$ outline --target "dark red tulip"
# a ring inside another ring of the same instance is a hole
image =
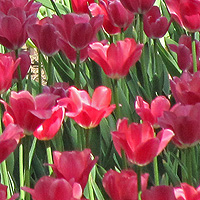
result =
[[[74,12],[79,14],[80,13],[88,13],[89,15],[89,11],[88,7],[90,4],[96,2],[93,0],[72,0],[71,3],[72,4],[72,8]]]

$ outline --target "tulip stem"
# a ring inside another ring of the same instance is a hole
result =
[[[114,79],[113,91],[115,104],[116,104],[115,115],[116,113],[116,119],[119,119],[120,117],[120,110],[119,101],[118,86],[118,80],[116,79]]]
[[[90,129],[84,129],[85,131],[85,146],[86,148],[90,148]]]
[[[45,142],[44,140],[46,149],[47,156],[48,164],[53,164],[52,154],[50,141],[48,140],[46,140]],[[53,172],[52,167],[50,166],[48,166],[49,170],[49,174],[50,176]]]
[[[154,175],[154,182],[155,186],[159,186],[159,174],[158,165],[157,156],[156,156],[153,161]]]
[[[141,176],[142,170],[141,166],[137,166],[137,182],[138,196],[138,200],[141,200]]]
[[[39,87],[39,93],[42,93],[42,75],[41,62],[41,58],[40,54],[41,54],[39,50],[40,49],[37,49],[38,53],[38,73]]]
[[[17,86],[17,90],[18,92],[22,90],[23,90],[22,77],[21,72],[20,65],[17,66],[18,79]],[[18,50],[15,50],[16,60],[18,57]]]
[[[19,169],[20,183],[20,188],[24,186],[24,172],[23,157],[23,145],[22,142],[19,146]],[[20,191],[20,198],[18,199],[23,200],[24,200],[25,193],[21,188]]]
[[[48,85],[53,85],[54,81],[54,69],[52,65],[52,57],[50,56],[48,56],[48,78],[47,85],[50,86]]]
[[[58,16],[61,16],[61,14],[58,9],[54,1],[52,0],[50,1],[55,11]]]
[[[75,71],[75,85],[79,90],[80,88],[80,51],[77,50],[76,54],[76,58]]]
[[[188,177],[187,183],[192,186],[193,186],[193,177],[192,173],[193,175],[192,170],[193,172],[192,167],[192,148],[190,147],[186,149],[186,165],[187,169]]]
[[[125,153],[126,152],[122,149],[121,149],[122,163],[122,169],[128,169],[126,156]]]
[[[185,149],[182,149],[181,152],[181,160],[184,166],[185,167],[186,167],[186,158]],[[185,169],[185,168],[181,167],[182,182],[187,182],[187,175]]]
[[[194,73],[197,72],[197,62],[196,49],[195,34],[196,33],[192,33],[191,35],[192,39],[192,49],[193,63],[193,71]]]

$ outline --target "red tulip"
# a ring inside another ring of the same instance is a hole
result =
[[[70,184],[69,182],[64,179],[58,179],[51,177],[45,176],[41,178],[40,178],[33,189],[26,187],[22,187],[22,191],[23,190],[31,194],[33,200],[42,200],[46,199],[51,200],[77,200],[82,199],[82,190],[81,186],[77,183]]]
[[[89,15],[89,11],[88,7],[90,4],[96,2],[93,0],[73,0],[71,1],[72,5],[72,8],[75,13],[88,13]]]
[[[11,124],[7,126],[4,131],[0,137],[0,164],[3,161],[14,151],[17,146],[19,142],[21,137],[23,137],[23,129],[22,129],[17,126],[13,124]]]
[[[200,186],[195,189],[194,187],[189,185],[190,184],[185,183],[181,183],[181,187],[174,188],[175,195],[177,200],[199,200],[200,198]]]
[[[111,45],[104,45],[100,42],[96,42],[90,45],[89,52],[89,57],[95,61],[95,62],[101,66],[107,76],[114,79],[118,79],[124,77],[128,74],[130,67],[132,67],[140,58],[142,52],[143,44],[137,44],[134,39],[126,38],[126,39],[122,41],[118,41],[116,44],[112,43]]]
[[[151,199],[158,200],[177,200],[176,196],[175,198],[174,188],[169,186],[163,185],[160,186],[152,187],[151,186],[150,190],[146,190],[142,192],[141,197],[142,200],[153,200]]]
[[[91,150],[89,149],[85,149],[82,151],[68,151],[62,152],[54,151],[53,153],[53,157],[54,163],[55,164],[51,165],[57,178],[63,178],[69,182],[70,183],[76,182],[80,184],[82,188],[83,189],[84,189],[87,183],[89,174],[92,169],[97,161],[96,157],[93,161],[91,158]]]
[[[154,39],[163,37],[166,33],[170,25],[166,17],[161,17],[161,15],[159,7],[155,6],[153,6],[145,15],[144,13],[143,21],[144,27],[144,31],[146,35],[150,38],[154,38]]]
[[[23,80],[25,77],[26,76],[31,64],[30,53],[27,51],[20,51],[19,55],[17,56],[20,58],[21,58],[19,66],[20,66],[21,74]],[[15,52],[13,51],[6,54],[12,56],[13,59],[16,60]],[[18,79],[18,73],[17,69],[16,69],[13,75],[13,79]]]
[[[45,120],[50,118],[52,115],[52,108],[55,104],[55,100],[57,99],[57,96],[50,94],[43,94],[39,95],[34,98],[28,91],[22,91],[18,93],[13,91],[12,91],[9,99],[10,103],[10,105],[9,105],[4,101],[1,100],[1,103],[3,103],[6,109],[4,113],[3,120],[6,127],[9,123],[13,123],[19,125],[25,132],[25,134],[29,134],[36,130]]]
[[[170,83],[172,93],[176,101],[176,102],[180,102],[180,103],[185,105],[189,104],[193,105],[197,103],[200,103],[200,93],[199,95],[200,89],[200,73],[199,71],[193,74],[189,73],[190,72],[184,71],[180,78],[176,77],[173,77],[173,81],[172,79]]]
[[[103,181],[103,186],[105,190],[109,196],[112,200],[136,200],[138,199],[137,180],[137,174],[132,170],[122,170],[120,173],[113,170],[109,170],[104,176]],[[146,173],[141,176],[141,181],[142,191],[146,190],[149,174]]]
[[[1,94],[5,92],[11,87],[12,81],[13,76],[14,72],[19,64],[20,62],[20,58],[18,58],[15,62],[11,56],[5,54],[1,54],[0,52],[0,76],[1,74],[0,81],[0,94]]]
[[[165,129],[159,132],[155,138],[154,134],[154,130],[152,126],[147,122],[143,122],[143,124],[139,124],[133,123],[128,126],[128,120],[124,118],[125,119],[119,120],[118,119],[117,126],[117,131],[113,131],[112,134],[113,141],[115,148],[120,156],[121,156],[121,150],[125,150],[124,151],[127,157],[130,162],[141,166],[146,165],[152,162],[153,158],[160,154],[161,152],[167,145],[173,136],[174,135],[172,131],[168,129]]]
[[[196,0],[166,0],[166,3],[170,13],[171,13],[173,19],[183,27],[191,32],[193,32],[200,31],[200,16],[199,18],[200,12],[200,2]]]
[[[200,142],[200,125],[199,123],[200,103],[198,103],[194,105],[182,105],[178,103],[169,110],[171,111],[166,111],[164,112],[162,117],[158,119],[158,124],[163,128],[167,128],[171,129],[174,133],[175,135],[172,139],[172,140],[177,147],[181,148],[185,148],[193,146]]]
[[[179,40],[179,45],[177,46],[173,44],[170,44],[169,46],[171,50],[177,53],[178,64],[181,70],[187,70],[191,72],[193,72],[193,64],[192,47],[192,41],[190,36],[182,35]],[[200,60],[199,62],[200,54],[200,43],[199,41],[195,41],[196,43],[196,52],[197,62],[198,70],[200,67]]]
[[[115,105],[110,105],[111,99],[111,90],[108,88],[104,86],[98,86],[100,87],[96,88],[93,94],[92,98],[90,98],[89,94],[84,90],[79,90],[74,87],[70,87],[69,90],[69,97],[58,100],[58,105],[66,107],[66,116],[68,116],[75,120],[78,124],[84,128],[92,128],[98,126],[98,125],[103,117],[104,118],[111,114],[111,112],[115,109]]]
[[[94,16],[102,15],[104,16],[103,21],[103,28],[108,34],[112,35],[117,34],[121,32],[121,29],[118,27],[114,26],[113,22],[112,24],[110,17],[109,19],[109,14],[107,9],[108,5],[108,3],[109,2],[101,0],[99,4],[95,3],[92,3],[89,7],[89,9],[93,17]]]
[[[155,1],[156,0],[120,0],[123,6],[129,10],[134,13],[144,14],[145,13],[149,10],[150,10],[153,5]]]
[[[7,186],[0,184],[0,199],[3,200],[7,200]],[[18,198],[19,196],[19,194],[17,193],[13,195],[9,200],[14,200]]]
[[[59,51],[59,48],[57,44],[57,40],[59,36],[58,32],[56,28],[53,24],[54,19],[47,17],[38,22],[38,24],[34,24],[28,27],[28,34],[29,36],[42,53],[43,53],[48,56],[51,56],[55,54]]]
[[[146,121],[156,126],[157,124],[157,118],[162,116],[163,112],[169,110],[170,108],[170,101],[164,96],[159,96],[154,99],[151,103],[151,105],[144,101],[142,97],[138,96],[136,98],[135,107],[136,113],[140,116],[143,121]]]
[[[27,31],[27,27],[30,25],[35,23],[37,18],[36,14],[41,4],[35,3],[33,3],[33,1],[20,3],[20,1],[7,1],[1,0],[0,3],[0,15],[0,43],[6,47],[10,49],[15,50],[23,46],[26,41],[28,38]],[[2,4],[6,4],[4,5],[2,7]]]

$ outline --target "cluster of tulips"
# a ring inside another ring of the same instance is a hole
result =
[[[1,106],[0,115],[1,119],[0,128],[2,133],[0,137],[0,199],[41,200],[96,200],[148,200],[152,199],[181,200],[200,200],[200,146],[200,71],[200,44],[199,40],[200,22],[200,1],[196,0],[61,0],[53,1],[31,0],[0,0],[0,102]],[[38,81],[32,80],[32,63],[30,49],[34,49],[37,54]],[[46,82],[42,82],[44,70]]]

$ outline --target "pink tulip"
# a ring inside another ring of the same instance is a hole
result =
[[[174,133],[175,135],[172,139],[173,143],[180,148],[187,148],[195,145],[199,143],[200,141],[200,126],[199,121],[200,107],[200,103],[198,103],[194,105],[181,105],[180,103],[176,103],[169,111],[164,111],[163,115],[162,117],[158,119],[158,124],[163,128],[167,128],[171,129]]]
[[[7,200],[7,190],[7,186],[0,184],[0,199],[3,200]],[[8,200],[14,200],[18,198],[19,196],[19,194],[17,193],[15,194],[9,199]]]
[[[100,87],[96,88],[93,94],[92,98],[90,98],[89,94],[84,90],[79,90],[74,87],[70,87],[69,90],[69,97],[58,100],[58,104],[65,107],[66,109],[66,115],[75,120],[78,124],[84,128],[88,128],[87,129],[96,127],[100,123],[101,119],[106,117],[111,114],[114,109],[115,109],[115,105],[110,105],[111,99],[111,90],[108,88],[104,86],[98,86]]]
[[[154,130],[152,126],[147,122],[143,122],[143,124],[139,124],[133,123],[128,126],[128,120],[124,118],[125,119],[119,120],[118,119],[117,126],[117,131],[113,131],[111,134],[112,134],[113,141],[115,148],[120,156],[121,156],[121,150],[125,150],[124,151],[129,161],[134,164],[141,165],[141,166],[146,165],[153,161],[153,158],[159,155],[161,152],[167,145],[171,139],[174,135],[174,134],[171,130],[167,129],[165,129],[159,132],[155,138],[154,134]]]
[[[45,120],[50,118],[52,115],[52,108],[55,104],[55,100],[57,99],[57,96],[50,94],[43,94],[39,95],[34,98],[28,91],[22,91],[18,93],[13,91],[12,91],[9,99],[10,105],[5,102],[5,101],[1,100],[1,103],[3,103],[6,109],[4,113],[3,119],[5,126],[6,126],[11,123],[17,124],[18,125],[23,129],[24,129],[25,134],[33,134],[31,133],[37,129]]]
[[[170,49],[176,53],[177,53],[177,56],[178,64],[181,70],[187,70],[191,72],[193,72],[193,64],[192,47],[192,41],[190,36],[182,35],[179,40],[179,45],[177,46],[173,44],[169,44]],[[200,54],[200,43],[199,41],[195,41],[196,45],[196,52],[197,62],[198,70],[200,67],[200,60],[199,62]]]
[[[169,110],[170,108],[170,101],[164,96],[159,96],[154,99],[151,103],[151,105],[144,101],[142,97],[138,96],[137,95],[135,103],[135,107],[136,113],[140,116],[143,121],[146,121],[152,124],[153,125],[157,126],[157,118],[162,116],[163,112]]]
[[[129,10],[134,13],[143,14],[147,12],[149,10],[150,10],[153,5],[155,1],[156,0],[120,0],[123,6]]]
[[[200,198],[200,186],[195,189],[194,187],[189,185],[190,184],[185,183],[181,183],[181,187],[174,188],[174,192],[177,200],[199,200]]]
[[[68,151],[62,152],[54,151],[53,153],[53,157],[54,163],[55,164],[51,165],[57,178],[63,178],[69,182],[70,183],[76,182],[80,184],[83,190],[84,190],[85,187],[87,183],[89,174],[92,169],[97,161],[97,158],[96,158],[92,160],[91,157],[91,150],[89,149],[85,149],[82,151]]]
[[[161,17],[161,15],[159,7],[155,6],[154,6],[146,13],[145,13],[143,18],[144,30],[145,34],[150,38],[154,38],[154,39],[163,37],[166,33],[167,32],[170,25],[166,17]]]
[[[19,128],[19,127],[13,124],[11,124],[7,126],[0,137],[0,163],[6,159],[16,148],[19,142],[21,137],[23,137],[23,129]]]
[[[200,17],[199,19],[200,11],[200,2],[195,0],[166,0],[166,3],[170,13],[171,13],[173,19],[183,27],[189,31],[192,32],[200,31]]]
[[[89,57],[102,67],[103,70],[105,74],[111,78],[115,79],[119,79],[126,76],[128,74],[130,67],[134,66],[135,64],[140,58],[142,52],[143,44],[137,44],[134,39],[126,38],[126,39],[122,41],[118,41],[116,44],[112,43],[111,45],[104,45],[100,42],[96,42],[90,45],[89,52]]]
[[[88,13],[89,15],[89,11],[88,7],[90,4],[96,2],[93,0],[73,0],[71,1],[72,5],[72,8],[74,12],[79,14],[80,13]]]
[[[0,94],[4,93],[5,92],[10,88],[12,83],[13,75],[16,69],[20,62],[20,58],[18,58],[15,62],[11,56],[5,54],[1,54],[0,52],[0,76],[1,74],[0,81]]]
[[[160,186],[151,187],[150,190],[146,190],[142,192],[141,199],[144,200],[153,200],[151,199],[158,200],[177,200],[176,196],[175,198],[174,188],[170,186],[162,185]]]
[[[176,77],[173,77],[173,80],[170,81],[171,89],[173,95],[177,103],[179,102],[182,104],[186,105],[188,104],[193,105],[197,103],[200,103],[200,93],[199,95],[200,89],[200,73],[199,71],[193,74],[190,73],[190,72],[184,71],[180,78]]]
[[[117,34],[121,32],[121,29],[118,27],[117,27],[112,23],[110,17],[109,19],[108,9],[107,11],[108,3],[109,2],[101,0],[99,4],[95,3],[90,4],[89,9],[93,17],[94,16],[103,15],[103,28],[108,34],[112,35]]]
[[[33,199],[34,200],[42,200],[46,199],[51,200],[79,200],[83,199],[82,196],[82,190],[81,186],[77,183],[70,184],[69,182],[64,179],[58,179],[51,177],[45,176],[41,178],[40,178],[33,189],[26,187],[22,187],[22,191],[23,190],[31,194]]]
[[[104,175],[103,180],[103,186],[105,190],[109,196],[112,200],[136,200],[138,199],[137,180],[137,174],[132,170],[122,170],[120,173],[113,170],[110,170]],[[142,191],[146,190],[149,174],[146,173],[141,175],[141,181]]]
[[[10,49],[15,50],[23,46],[26,41],[28,38],[27,31],[27,27],[30,25],[35,23],[37,18],[37,12],[41,4],[39,3],[33,3],[33,1],[26,1],[20,2],[19,0],[17,1],[9,1],[1,0],[0,3],[0,15],[0,43],[6,47]]]

